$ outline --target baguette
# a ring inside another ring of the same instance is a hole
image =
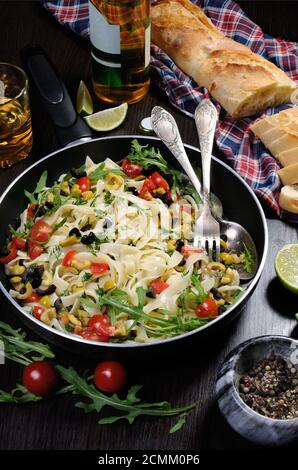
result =
[[[267,116],[259,120],[250,126],[250,128],[269,150],[272,154],[280,163],[284,168],[298,163],[298,107],[284,110],[272,116]]]
[[[270,62],[258,55],[253,53],[249,48],[233,40],[226,37],[216,28],[199,7],[193,4],[188,0],[163,0],[152,7],[152,40],[168,54],[182,70],[193,78],[198,84],[207,88],[212,95],[232,117],[237,118],[252,115],[271,106],[290,102],[291,95],[296,88],[295,83],[280,69]]]

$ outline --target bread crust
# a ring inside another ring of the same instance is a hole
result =
[[[290,102],[291,96],[297,85],[280,69],[270,62],[253,52],[247,47],[227,37],[217,29],[199,7],[187,0],[162,0],[152,7],[152,40],[167,53],[182,70],[193,78],[198,84],[207,88],[212,95],[232,117],[237,118],[252,115],[268,107]]]

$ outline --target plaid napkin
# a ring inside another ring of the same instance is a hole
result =
[[[279,166],[260,141],[254,137],[253,133],[249,129],[249,125],[260,116],[274,114],[293,105],[290,104],[272,108],[254,117],[235,120],[229,117],[220,118],[216,133],[216,143],[236,171],[250,186],[262,201],[266,203],[276,214],[285,219],[298,223],[298,216],[281,211],[278,204],[278,198],[280,187],[280,181],[277,175]],[[192,0],[196,4],[200,6],[218,29],[228,37],[248,46],[254,52],[259,54],[273,62],[282,69],[294,80],[298,83],[298,43],[290,42],[275,38],[263,33],[260,27],[250,20],[236,3],[230,0],[206,0],[202,1]],[[151,64],[152,74],[157,83],[166,93],[171,104],[184,113],[192,116],[197,105],[203,97],[210,97],[206,88],[201,87],[188,76],[183,73],[168,56],[157,45],[152,45],[151,52]],[[54,15],[59,22],[84,37],[89,38],[88,0],[41,0],[45,8]],[[221,107],[216,103],[219,112]]]

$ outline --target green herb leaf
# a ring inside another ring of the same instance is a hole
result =
[[[179,430],[185,422],[186,413],[195,407],[195,403],[179,408],[172,408],[169,402],[151,403],[143,403],[140,398],[136,396],[142,386],[135,385],[129,389],[126,398],[120,399],[118,395],[107,396],[97,390],[93,384],[89,383],[86,379],[81,377],[73,368],[65,368],[57,365],[57,368],[64,380],[73,387],[72,392],[75,395],[81,395],[89,400],[86,402],[78,402],[75,406],[82,409],[87,413],[94,411],[99,413],[105,406],[116,410],[121,413],[115,416],[111,416],[98,420],[99,424],[111,424],[121,419],[127,420],[131,424],[134,422],[135,418],[141,415],[154,416],[176,416],[184,415],[184,423],[181,419]]]
[[[8,225],[8,227],[12,235],[13,236],[17,237],[24,238],[26,237],[26,233],[22,231],[15,230],[12,226],[13,225]]]
[[[30,203],[38,203],[38,201],[35,195],[40,193],[41,191],[45,189],[47,178],[48,174],[47,171],[44,171],[41,176],[36,186],[35,190],[31,193],[26,190],[24,192],[25,196],[29,199]]]
[[[28,391],[23,385],[18,384],[11,392],[6,392],[2,390],[0,390],[0,403],[17,403],[21,404],[30,402],[34,402],[42,400],[42,396],[37,396]]]
[[[122,170],[118,169],[105,168],[105,164],[103,163],[101,163],[89,176],[89,177],[92,182],[96,181],[100,179],[100,180],[104,179],[107,175],[111,173],[116,175],[123,176],[124,176],[124,172],[123,174]]]
[[[244,269],[247,273],[251,273],[252,272],[254,268],[255,258],[253,253],[249,250],[244,242],[243,241],[244,251],[240,254],[244,256],[244,261],[243,265]]]
[[[25,365],[29,364],[33,360],[42,360],[46,358],[54,358],[55,356],[48,346],[40,342],[30,341],[26,339],[26,333],[20,329],[15,330],[7,324],[0,321],[0,340],[2,340],[4,344],[5,357],[14,361]]]
[[[58,230],[64,225],[67,220],[67,217],[63,218],[60,222],[55,224],[53,227],[52,233],[53,232],[54,232]]]
[[[86,271],[82,277],[82,282],[87,283],[91,280],[93,276],[92,273],[87,272]]]

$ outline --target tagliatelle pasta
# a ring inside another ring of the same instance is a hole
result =
[[[20,226],[13,233],[12,239],[6,248],[8,253],[0,258],[10,282],[10,295],[22,305],[23,309],[45,324],[90,340],[117,342],[145,342],[177,335],[201,326],[218,316],[232,304],[242,291],[237,268],[247,263],[247,254],[230,253],[226,240],[222,240],[222,263],[210,263],[205,251],[191,248],[192,226],[200,210],[200,200],[185,176],[167,166],[161,155],[153,149],[146,149],[134,141],[131,154],[119,165],[108,158],[99,165],[87,157],[84,167],[62,175],[52,186],[46,186],[47,174],[43,174],[34,193],[25,192],[30,202],[20,217]],[[144,176],[148,169],[144,160],[145,152],[151,152],[148,157],[151,175]],[[136,163],[138,157],[142,163]]]

